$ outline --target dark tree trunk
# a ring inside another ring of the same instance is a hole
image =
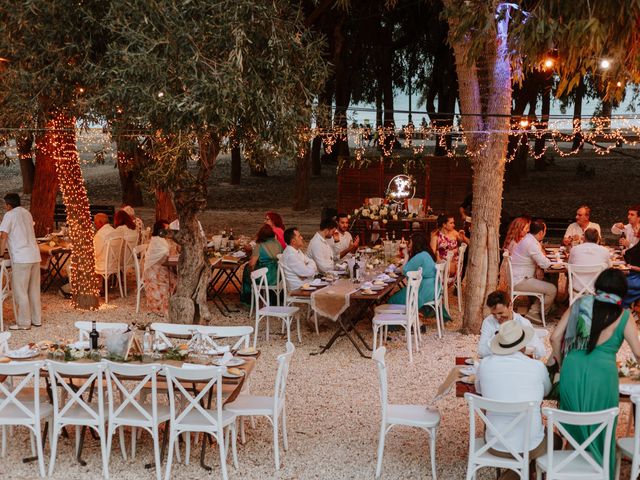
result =
[[[30,210],[34,221],[34,227],[36,236],[40,237],[45,235],[47,230],[53,230],[53,218],[58,190],[58,177],[56,173],[56,168],[55,147],[57,139],[56,134],[53,130],[55,122],[51,121],[46,126],[44,133],[36,138],[36,160]]]
[[[160,189],[156,189],[155,208],[155,215],[156,221],[161,219],[166,221],[171,222],[177,218],[176,210],[174,206],[173,201],[169,193]]]
[[[331,159],[335,161],[340,157],[350,157],[347,132],[348,123],[347,118],[347,112],[350,100],[350,63],[349,59],[350,51],[350,46],[349,41],[344,32],[344,22],[338,22],[334,29],[334,33],[335,57],[337,60],[335,67],[335,106],[333,124],[334,128],[340,130],[341,134],[336,137],[336,143],[332,146]]]
[[[548,76],[545,80],[544,87],[542,94],[541,122],[541,127],[544,129],[548,128],[549,122],[551,98],[552,81],[552,77]],[[540,138],[536,138],[534,150],[535,160],[535,170],[544,170],[546,167],[546,163],[543,155],[545,150],[546,140],[548,135],[544,134]]]
[[[376,129],[377,129],[383,126],[383,101],[382,86],[378,81],[376,88]]]
[[[144,206],[142,190],[136,179],[137,176],[135,168],[138,160],[137,147],[127,140],[123,142],[117,142],[118,151],[117,152],[117,164],[121,186],[122,194],[122,201],[123,205],[129,205],[133,207]]]
[[[242,163],[242,159],[241,154],[240,145],[237,145],[231,148],[231,174],[230,183],[233,185],[238,185],[241,183]]]
[[[31,194],[33,189],[35,170],[35,166],[33,160],[33,154],[34,136],[30,133],[23,135],[18,135],[16,138],[16,148],[19,158],[24,194]]]
[[[328,80],[323,91],[320,96],[316,121],[317,123],[317,128],[322,132],[323,129],[331,128],[331,115],[334,85],[333,80]],[[313,138],[311,154],[311,170],[313,176],[321,176],[322,162],[321,163],[322,140],[322,136],[319,135]]]
[[[383,148],[383,153],[389,153],[393,148],[395,141],[395,133],[393,85],[392,66],[393,62],[392,37],[390,26],[386,25],[381,25],[380,29],[382,44],[381,51],[382,61],[380,66],[382,83],[382,90],[384,114],[384,122],[385,136]]]
[[[572,146],[572,150],[575,151],[582,150],[583,146],[583,139],[581,129],[582,104],[585,91],[584,77],[581,77],[580,81],[574,92],[574,102],[573,123],[575,134]]]
[[[297,159],[295,175],[295,185],[293,207],[293,211],[302,211],[309,208],[309,201],[310,197],[309,193],[311,168],[310,161],[310,152],[308,148],[306,148],[303,154],[298,156]]]

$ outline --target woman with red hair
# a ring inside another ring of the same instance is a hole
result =
[[[283,222],[282,218],[278,213],[270,211],[266,213],[265,220],[265,224],[269,225],[272,228],[276,238],[281,245],[282,249],[286,249],[286,244],[284,240],[284,231],[286,228]]]

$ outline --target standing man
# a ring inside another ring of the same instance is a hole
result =
[[[339,213],[337,217],[338,220],[337,225],[337,229],[333,236],[333,242],[332,246],[334,253],[334,258],[339,259],[350,253],[354,253],[357,251],[359,244],[359,236],[354,241],[348,229],[349,229],[349,216],[345,213]]]
[[[326,273],[334,269],[334,260],[333,251],[331,244],[333,241],[333,236],[336,230],[336,222],[331,218],[323,219],[320,225],[320,229],[311,239],[308,246],[307,253],[310,259],[314,261],[320,273]]]
[[[37,244],[33,226],[33,220],[30,212],[20,206],[20,198],[18,194],[11,193],[4,196],[6,212],[0,226],[0,252],[4,253],[7,244],[11,259],[12,267],[12,286],[17,312],[16,324],[9,327],[10,330],[29,330],[32,325],[37,327],[41,326],[40,271],[40,252]]]
[[[625,238],[620,237],[619,244],[625,248],[630,248],[637,244],[640,237],[640,205],[634,205],[628,209],[627,220],[628,218],[628,224],[624,226],[621,222],[613,225],[611,229],[611,232],[616,235],[621,235],[624,233]]]
[[[562,243],[566,246],[581,243],[584,241],[584,233],[589,227],[597,230],[598,234],[601,239],[601,230],[599,224],[590,221],[591,208],[586,205],[581,205],[577,210],[575,219],[577,220],[570,224],[567,229]]]

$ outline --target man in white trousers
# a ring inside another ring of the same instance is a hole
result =
[[[32,326],[41,326],[40,271],[40,252],[36,240],[33,224],[33,219],[29,211],[20,206],[20,196],[15,193],[10,193],[4,196],[6,212],[0,224],[0,252],[4,253],[6,247],[8,247],[12,266],[12,289],[17,313],[16,324],[9,327],[10,330],[29,330]]]

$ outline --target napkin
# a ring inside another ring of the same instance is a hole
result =
[[[208,356],[209,355],[216,355],[228,352],[230,352],[230,347],[227,345],[223,345],[225,346],[220,346],[216,348],[213,348],[207,351]]]
[[[24,345],[24,346],[18,349],[14,350],[15,353],[20,354],[27,354],[34,350],[35,349],[28,345]]]
[[[346,262],[342,262],[344,263],[336,264],[336,268],[342,270],[346,270],[347,266],[347,264]]]
[[[365,282],[361,285],[361,289],[372,289],[370,288],[374,285],[370,282]]]
[[[246,257],[246,252],[240,250],[233,253],[232,252],[232,256],[237,258],[240,259]]]
[[[321,280],[323,279],[315,279],[309,284],[312,286],[320,286],[324,284],[325,283]]]
[[[198,369],[211,368],[211,365],[207,365],[190,363],[185,362],[182,365],[183,368]]]
[[[217,362],[219,364],[217,365],[223,366],[233,359],[233,355],[228,351],[226,352],[225,352],[222,358]]]
[[[381,274],[376,277],[377,280],[387,281],[392,279],[391,278],[389,275],[385,274]]]

